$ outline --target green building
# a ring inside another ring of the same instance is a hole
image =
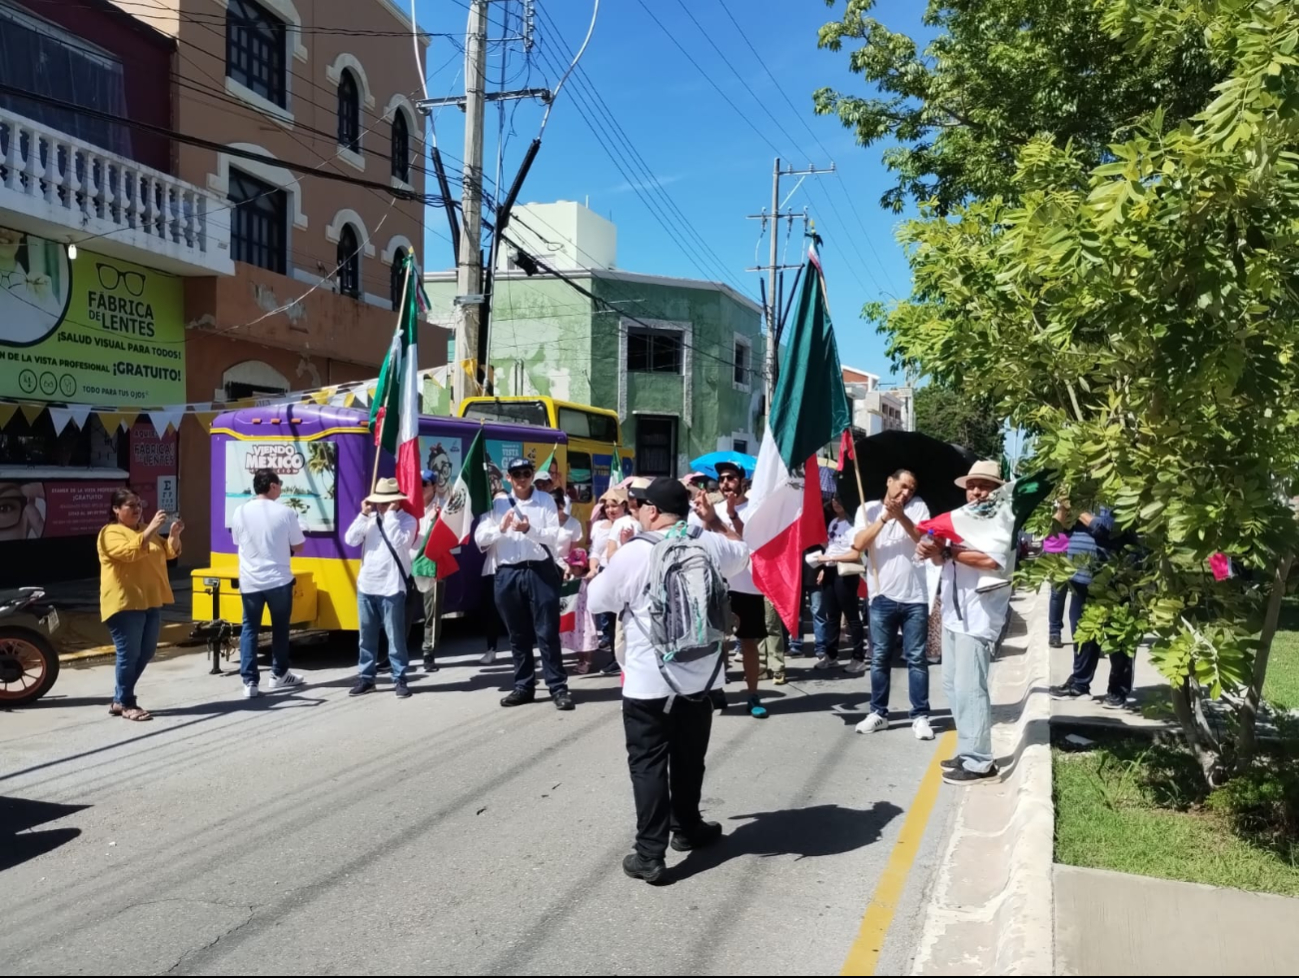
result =
[[[614,268],[616,233],[613,225],[578,204],[562,203],[520,207],[514,214],[510,237],[564,276],[542,273],[530,276],[518,267],[518,252],[503,255],[496,280],[489,336],[489,362],[494,370],[495,392],[501,396],[542,395],[618,411],[625,442],[635,446],[638,474],[684,475],[691,459],[706,452],[732,449],[756,454],[765,409],[761,377],[764,346],[761,307],[724,284],[631,273]],[[454,329],[455,275],[450,272],[425,275],[433,321]],[[452,414],[449,388],[432,379],[425,387],[425,412]],[[449,351],[448,364],[456,363],[455,351]]]

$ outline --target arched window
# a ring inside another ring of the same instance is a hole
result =
[[[394,256],[390,271],[390,290],[393,311],[401,311],[405,277],[404,265],[407,257],[406,248],[398,248]]]
[[[391,152],[392,176],[405,183],[410,183],[410,135],[405,113],[398,109],[393,115],[391,134]]]
[[[337,256],[339,293],[359,299],[361,292],[360,259],[360,247],[354,228],[349,224],[345,224],[341,231],[337,247]]]
[[[355,76],[352,71],[345,69],[341,74],[338,90],[338,141],[341,146],[354,152],[360,153],[360,100],[359,87]]]

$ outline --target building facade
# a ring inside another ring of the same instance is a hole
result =
[[[638,472],[649,475],[683,475],[693,457],[719,449],[756,453],[764,413],[761,371],[763,348],[761,307],[719,283],[640,274],[615,269],[616,233],[612,225],[575,203],[522,206],[512,219],[511,237],[562,274],[527,274],[507,248],[495,281],[488,355],[499,395],[545,395],[618,411],[625,441],[635,446]],[[449,326],[453,321],[454,273],[425,275],[434,320]],[[447,387],[429,381],[424,405],[429,413],[450,413],[453,407]]]
[[[26,505],[8,536],[0,505],[0,541],[40,542],[41,559],[56,560],[61,539],[78,560],[57,564],[67,575],[94,569],[93,545],[86,563],[85,535],[103,523],[105,493],[127,482],[184,516],[190,531],[189,564],[207,560],[209,463],[208,434],[196,413],[176,414],[176,405],[270,397],[375,376],[393,332],[402,259],[423,245],[424,125],[411,100],[422,87],[407,15],[390,0],[82,0],[73,5],[37,0],[0,0],[0,261],[0,301],[24,310],[24,316],[0,315],[0,351],[21,369],[0,383],[0,485],[30,497],[52,464],[63,481],[78,480],[81,517],[54,501]],[[446,340],[430,326],[424,366],[441,364]],[[131,444],[146,431],[163,447],[141,448],[155,468],[137,464]]]
[[[845,366],[842,371],[844,384],[850,401],[854,426],[872,435],[888,430],[914,430],[914,422],[911,413],[911,398],[909,389],[883,390],[880,384],[881,379],[878,375]]]

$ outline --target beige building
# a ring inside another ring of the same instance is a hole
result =
[[[878,434],[886,430],[914,430],[914,424],[911,418],[911,399],[909,390],[885,390],[881,388],[881,379],[878,375],[845,366],[842,371],[845,388],[851,404],[853,424],[871,435]]]

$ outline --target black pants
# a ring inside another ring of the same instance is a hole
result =
[[[552,694],[567,690],[568,685],[559,633],[560,573],[551,561],[539,561],[525,564],[500,566],[497,571],[495,585],[496,604],[508,631],[515,665],[515,689],[532,692],[536,686],[534,645],[539,650],[545,681]]]
[[[497,606],[495,588],[496,575],[483,575],[479,610],[482,618],[487,648],[493,651],[497,649],[499,637],[502,626],[500,615]]]
[[[711,697],[704,696],[698,702],[676,697],[669,712],[665,711],[666,699],[647,700],[623,699],[623,715],[630,772],[637,814],[636,850],[642,857],[658,860],[664,859],[672,831],[691,832],[703,822],[699,809],[714,707]]]
[[[856,575],[841,575],[833,565],[825,565],[822,586],[822,613],[826,622],[825,630],[827,655],[832,660],[838,660],[841,631],[841,617],[846,617],[852,658],[859,661],[866,661],[863,618],[863,608],[859,593],[860,576]]]

